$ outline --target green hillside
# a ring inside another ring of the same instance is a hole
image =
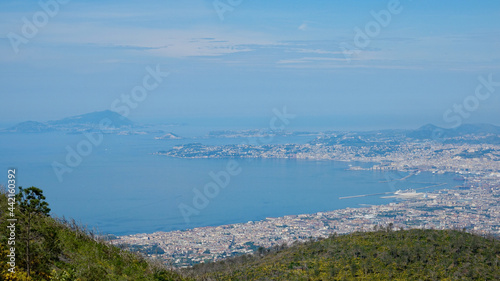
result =
[[[388,229],[374,232],[354,233],[349,235],[333,236],[324,240],[295,245],[286,249],[260,250],[261,255],[240,257],[213,264],[198,265],[186,272],[203,280],[500,280],[500,242],[494,238],[486,238],[459,231],[443,230],[418,230],[392,231]]]
[[[15,234],[15,245],[8,245],[11,231],[7,228],[9,224],[10,212],[5,190],[4,189],[0,198],[0,280],[99,280],[186,280],[176,273],[165,268],[161,264],[146,260],[141,255],[122,250],[105,242],[73,221],[50,218],[47,214],[49,210],[42,194],[33,192],[33,189],[25,189],[29,190],[24,198],[18,196],[13,218],[17,218]],[[15,247],[15,274],[8,271],[10,267],[9,263],[10,247]],[[27,264],[30,264],[30,279],[28,275]]]
[[[148,260],[141,255],[122,250],[103,241],[74,222],[51,218],[48,214],[50,210],[40,189],[34,188],[22,189],[13,215],[17,218],[15,235],[16,273],[9,273],[8,256],[10,252],[9,238],[10,232],[7,219],[11,218],[5,190],[0,197],[1,228],[0,233],[0,280],[223,280],[500,280],[500,244],[498,238],[487,238],[460,231],[448,230],[408,230],[394,231],[389,227],[378,231],[337,236],[326,239],[267,249],[260,248],[255,254],[236,257],[215,263],[201,264],[189,269],[170,271],[158,262]]]

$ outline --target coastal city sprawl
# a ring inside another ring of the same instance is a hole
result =
[[[455,136],[438,139],[391,138],[381,135],[368,136],[332,134],[320,137],[306,144],[251,145],[247,144],[218,146],[207,146],[199,144],[180,145],[169,151],[162,151],[157,154],[173,157],[194,158],[292,158],[310,160],[356,161],[374,163],[370,168],[354,166],[350,169],[370,169],[408,173],[406,177],[392,177],[387,182],[402,180],[421,172],[444,173],[455,173],[460,180],[456,187],[431,191],[409,190],[400,190],[388,192],[382,196],[395,198],[394,202],[388,204],[336,210],[311,214],[294,215],[222,226],[193,228],[188,230],[119,236],[112,243],[135,248],[170,265],[180,267],[217,260],[236,255],[252,253],[262,247],[266,248],[338,234],[343,234],[359,231],[371,231],[378,228],[405,229],[415,228],[458,229],[485,235],[500,235],[500,147],[494,135],[487,134],[479,135],[472,134]]]

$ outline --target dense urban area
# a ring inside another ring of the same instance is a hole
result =
[[[326,237],[334,233],[343,234],[359,231],[368,231],[381,227],[389,227],[397,229],[422,228],[447,229],[459,229],[487,235],[500,235],[500,148],[498,134],[485,132],[481,134],[441,130],[429,126],[410,132],[336,133],[322,133],[314,140],[305,144],[246,144],[215,146],[208,146],[197,143],[176,146],[172,150],[158,152],[159,155],[187,158],[290,158],[314,160],[354,161],[376,163],[368,168],[354,166],[350,169],[371,169],[384,170],[393,174],[388,181],[403,181],[419,172],[446,173],[455,173],[460,182],[457,187],[426,192],[411,190],[388,192],[388,197],[394,197],[395,201],[387,205],[352,208],[309,214],[287,216],[243,223],[178,231],[122,236],[116,238],[113,243],[140,250],[173,266],[182,267],[204,262],[220,260],[226,257],[254,252],[260,248],[292,243],[318,237]]]

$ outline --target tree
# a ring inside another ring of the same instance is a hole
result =
[[[38,217],[48,217],[50,212],[49,204],[45,200],[46,198],[43,194],[43,190],[33,186],[26,189],[19,187],[19,192],[16,199],[23,219],[23,224],[25,228],[25,235],[24,239],[25,247],[25,258],[27,275],[30,276],[31,264],[31,256],[30,247],[33,240],[40,238],[39,234],[33,229],[33,225]]]
[[[28,214],[32,216],[37,215],[49,216],[51,209],[47,207],[49,204],[45,201],[46,197],[43,194],[43,190],[33,186],[24,190],[23,187],[19,187],[19,192],[17,196],[17,201],[19,205],[20,211],[24,214]]]
[[[387,227],[387,232],[389,232],[393,231],[394,225],[391,221]]]

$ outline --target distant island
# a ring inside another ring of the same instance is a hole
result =
[[[95,112],[81,115],[73,116],[57,120],[45,122],[28,121],[20,123],[12,127],[3,130],[3,132],[22,133],[38,133],[58,131],[69,132],[80,132],[92,130],[100,130],[113,131],[122,128],[129,128],[133,126],[133,122],[127,118],[115,112],[108,110]]]
[[[62,119],[44,122],[32,121],[27,121],[19,123],[11,127],[1,130],[0,133],[44,133],[61,132],[69,134],[79,134],[85,132],[100,131],[106,134],[131,135],[141,135],[150,134],[161,135],[155,139],[182,139],[178,135],[156,128],[152,126],[136,124],[128,118],[110,110],[106,110],[67,117]],[[165,124],[169,126],[177,126],[177,124]]]
[[[177,139],[182,139],[182,137],[180,137],[177,135],[173,133],[168,133],[166,134],[165,134],[161,136],[155,137],[155,139],[160,140],[170,139],[174,139],[179,140]]]

